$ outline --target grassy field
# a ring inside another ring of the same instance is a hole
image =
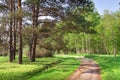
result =
[[[30,62],[30,60],[26,57],[23,58],[23,64],[21,64],[21,65],[17,63],[17,58],[13,63],[9,63],[8,60],[10,58],[6,57],[0,57],[0,80],[66,80],[74,71],[75,70],[79,67],[80,63],[79,59],[76,58],[81,57],[85,57],[83,56],[94,59],[96,61],[97,61],[101,68],[101,72],[102,80],[120,80],[120,76],[119,78],[120,72],[120,56],[119,56],[115,58],[113,56],[101,55],[74,55],[70,54],[72,55],[55,55],[54,57],[48,58],[37,58],[36,62]]]
[[[96,55],[98,56],[92,55],[87,56],[85,57],[91,58],[97,61],[101,68],[101,72],[102,80],[120,80],[120,56],[119,56],[115,58],[113,56],[99,55],[100,56]]]
[[[26,57],[23,58],[23,64],[21,64],[21,65],[17,63],[17,61],[12,62],[14,63],[9,63],[8,60],[10,58],[6,57],[0,57],[0,80],[27,80],[25,79],[30,80],[64,80],[79,66],[80,62],[78,59],[67,57],[66,58],[60,57],[56,56],[58,57],[44,58],[38,58],[35,63],[34,61],[33,63],[29,61],[30,60]]]
[[[73,58],[63,58],[64,60],[65,61],[49,69],[42,73],[40,73],[34,76],[27,80],[66,80],[73,72],[75,70],[79,67],[80,61]]]
[[[31,63],[28,58],[26,58],[24,57],[23,65],[22,63],[21,65],[17,63],[17,61],[12,62],[14,63],[9,63],[8,61],[8,57],[0,57],[0,80],[21,80],[29,77],[29,75],[32,75],[39,72],[40,71],[44,70],[46,67],[46,65],[52,64],[60,61],[60,58],[41,58],[36,60],[36,62]]]

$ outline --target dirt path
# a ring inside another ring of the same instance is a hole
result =
[[[100,69],[98,65],[99,64],[95,64],[97,63],[91,59],[83,58],[82,57],[81,62],[82,62],[80,67],[78,67],[80,68],[76,70],[67,80],[101,80],[100,75]]]

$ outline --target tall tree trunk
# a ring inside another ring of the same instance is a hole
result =
[[[16,49],[16,25],[15,12],[15,0],[14,0],[13,5],[14,3],[13,7],[14,11],[14,18],[13,23],[14,23],[13,27],[14,33],[13,32],[14,40],[14,44],[13,49],[14,47],[13,54],[13,58],[15,61]]]
[[[35,56],[33,49],[34,42],[35,38],[34,40],[35,34],[34,36],[35,32],[34,30],[35,26],[35,5],[33,3],[32,9],[33,13],[32,17],[33,21],[33,25],[32,28],[33,26],[32,33],[32,38],[30,42],[31,42],[30,45],[30,56],[31,62],[34,62],[35,61],[35,57],[34,54]]]
[[[10,34],[9,32],[10,36],[10,42],[9,40],[10,47],[10,56],[9,54],[10,58],[9,61],[12,62],[13,61],[12,57],[13,55],[12,54],[13,50],[12,41],[12,16],[11,14],[10,16]],[[13,3],[12,5],[13,1],[14,0],[10,0],[10,13],[12,14],[12,7]]]
[[[22,17],[23,16],[19,15],[18,22],[18,31],[19,29],[18,34],[18,43],[19,51],[18,49],[19,53],[18,51],[19,57],[18,55],[19,59],[19,64],[22,64]],[[21,0],[18,0],[18,10],[20,13],[21,15]]]
[[[39,0],[38,1],[38,2],[35,6],[33,3],[33,39],[32,44],[32,48],[31,52],[32,50],[31,57],[31,62],[35,62],[35,58],[36,50],[37,38],[37,34],[35,30],[35,29],[38,25],[38,21],[39,7]]]

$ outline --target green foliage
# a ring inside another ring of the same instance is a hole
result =
[[[84,46],[82,45],[83,41],[82,40],[84,39],[85,33],[73,34],[74,33],[69,33],[65,35],[64,36],[64,40],[67,45],[66,44],[67,48],[72,49],[76,49],[76,48],[80,49]]]
[[[35,1],[31,0],[25,0],[30,4],[38,4],[39,2],[39,0],[33,0]]]
[[[97,11],[93,12],[88,12],[84,11],[86,12],[85,14],[83,10],[82,12],[83,9],[79,7],[78,7],[74,10],[72,11],[74,12],[69,13],[66,17],[66,19],[61,21],[56,24],[57,29],[59,29],[57,35],[58,33],[62,35],[63,36],[60,36],[58,40],[61,40],[61,43],[64,43],[65,47],[67,47],[67,49],[65,50],[71,51],[75,51],[80,52],[81,50],[83,54],[84,53],[90,52],[90,46],[90,45],[94,45],[90,43],[92,42],[90,41],[94,40],[91,38],[93,38],[92,34],[98,35],[97,34],[96,26],[99,25],[101,17],[100,16]],[[96,52],[92,49],[94,48],[96,47],[94,47],[92,48],[91,47],[91,51],[94,52]],[[94,44],[96,44],[95,42]],[[89,50],[88,48],[89,46]]]
[[[82,15],[83,19],[84,20],[81,20],[79,16],[77,16],[81,14],[76,13],[74,13],[78,15],[73,17],[72,18],[70,17],[71,22],[68,26],[72,26],[75,28],[73,29],[70,28],[72,27],[67,28],[73,31],[67,32],[65,33],[63,39],[65,43],[67,48],[70,50],[79,50],[80,53],[97,53],[95,54],[100,53],[115,54],[119,52],[120,52],[120,47],[119,49],[120,43],[119,44],[120,39],[119,34],[120,36],[120,30],[119,32],[120,28],[119,26],[120,24],[119,13],[120,13],[119,11],[114,13],[109,13],[111,12],[106,11],[103,17],[101,18],[99,14],[96,11],[88,14],[86,15],[88,16]],[[81,32],[77,32],[77,35],[76,32],[73,30],[77,29],[79,30],[77,30],[76,31],[80,30],[79,31]],[[69,24],[68,23],[67,24],[68,20],[65,25]],[[82,25],[82,22],[83,22],[84,25]],[[77,27],[79,28],[76,28]],[[65,28],[64,29],[65,31]]]
[[[120,36],[119,30],[120,26],[119,28],[120,22],[119,15],[118,17],[119,12],[111,13],[108,11],[106,11],[101,21],[99,26],[97,26],[96,30],[98,31],[100,38],[101,39],[103,43],[101,43],[105,46],[107,53],[111,53],[112,54],[114,49],[116,49],[117,52],[119,52],[119,48],[118,47],[120,46],[119,41],[120,39],[119,34]]]
[[[86,34],[89,29],[89,27],[93,27],[99,23],[100,16],[99,15],[97,12],[92,12],[94,11],[88,12],[90,11],[86,12],[88,11],[84,9],[84,6],[83,8],[79,7],[76,8],[70,12],[70,13],[66,15],[66,18],[62,20],[58,23],[56,25],[58,28],[64,30],[66,32],[77,33],[82,32],[86,32]],[[91,8],[90,6],[89,9]],[[86,3],[87,5],[87,2]]]

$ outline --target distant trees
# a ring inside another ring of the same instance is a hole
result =
[[[90,43],[92,43],[91,40],[92,42],[91,38],[92,40],[92,35],[97,34],[97,30],[96,32],[95,27],[99,24],[100,20],[100,15],[95,11],[96,12],[91,12],[84,14],[83,15],[80,11],[79,14],[75,15],[74,13],[73,19],[70,20],[71,23],[68,23],[71,25],[67,25],[68,27],[68,29],[67,29],[69,32],[65,34],[64,39],[65,42],[67,47],[70,49],[72,49],[72,50],[77,52],[75,53],[91,53],[92,51],[91,47],[94,46]],[[73,29],[69,29],[72,27],[73,27]],[[80,17],[77,17],[78,16]]]
[[[71,50],[75,51],[76,50],[76,53],[89,53],[93,54],[91,53],[100,54],[98,53],[103,54],[114,54],[115,58],[118,52],[119,54],[120,48],[119,50],[120,42],[119,44],[120,39],[119,35],[120,35],[119,31],[120,27],[119,28],[120,23],[120,19],[119,16],[120,12],[118,11],[117,11],[113,13],[108,12],[110,11],[105,11],[104,15],[101,18],[99,14],[95,12],[90,15],[89,14],[86,18],[89,23],[88,26],[90,27],[88,29],[84,27],[87,26],[86,24],[83,28],[85,28],[84,30],[85,31],[80,32],[79,34],[71,33],[65,34],[64,39],[65,42],[67,47],[68,47],[70,51]],[[83,22],[85,22],[84,20]],[[75,49],[77,48],[77,50]]]
[[[105,11],[103,18],[101,21],[101,23],[97,28],[97,30],[100,35],[103,42],[103,44],[105,48],[107,54],[114,54],[116,57],[116,53],[119,53],[119,49],[120,51],[119,46],[120,46],[119,41],[120,39],[119,34],[119,30],[120,26],[119,28],[120,22],[119,14],[120,12],[110,13],[109,11]]]

